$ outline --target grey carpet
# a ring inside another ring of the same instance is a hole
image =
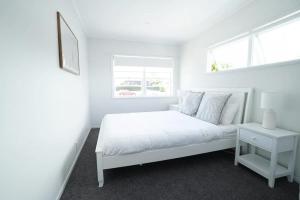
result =
[[[99,129],[92,129],[81,153],[63,194],[61,200],[193,200],[197,199],[206,200],[298,200],[298,184],[294,183],[289,183],[285,178],[277,179],[275,189],[270,189],[267,185],[267,180],[244,167],[240,166],[236,167],[233,164],[234,155],[222,151],[218,152],[154,163],[148,164],[141,166],[134,166],[108,170],[104,171],[105,181],[103,188],[98,188],[97,184],[95,149]]]

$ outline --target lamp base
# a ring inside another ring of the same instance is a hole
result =
[[[268,129],[275,129],[276,127],[276,113],[271,109],[267,110],[265,110],[264,113],[263,118],[262,127]]]

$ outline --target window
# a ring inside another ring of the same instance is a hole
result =
[[[171,96],[172,94],[172,86],[173,72],[173,68],[166,68],[150,67],[146,67],[145,69],[144,67],[145,73],[146,88],[145,92],[146,96]]]
[[[257,29],[252,30],[248,33],[230,40],[213,46],[208,49],[207,62],[207,72],[214,72],[239,68],[255,66],[288,61],[300,59],[300,17],[300,11],[297,12]]]
[[[114,67],[114,84],[115,88],[114,92],[114,96],[118,97],[125,96],[142,96],[143,94],[143,83],[144,69],[139,67],[116,66],[115,66]]]
[[[290,60],[299,59],[300,57],[300,18],[297,19],[264,31],[263,31],[253,35],[253,56],[252,65],[259,65],[271,63],[281,62]]]
[[[124,56],[114,56],[113,67],[113,96],[118,98],[127,97],[165,97],[173,95],[173,69],[174,63],[173,59],[169,58],[150,58],[146,57]]]
[[[216,47],[216,48],[211,49],[208,54],[208,60],[210,69],[209,70],[213,72],[235,68],[247,67],[248,49],[248,37],[244,37],[239,39],[238,39]]]

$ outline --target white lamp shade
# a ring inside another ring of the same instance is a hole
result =
[[[278,99],[277,93],[273,92],[263,92],[261,95],[261,108],[264,109],[274,109],[276,105],[276,103]]]

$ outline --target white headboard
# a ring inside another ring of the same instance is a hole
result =
[[[198,88],[194,89],[190,89],[187,91],[200,92],[221,92],[230,93],[232,94],[230,98],[233,99],[238,100],[240,107],[237,115],[234,120],[234,123],[243,123],[250,122],[251,113],[252,109],[253,97],[253,88]]]

